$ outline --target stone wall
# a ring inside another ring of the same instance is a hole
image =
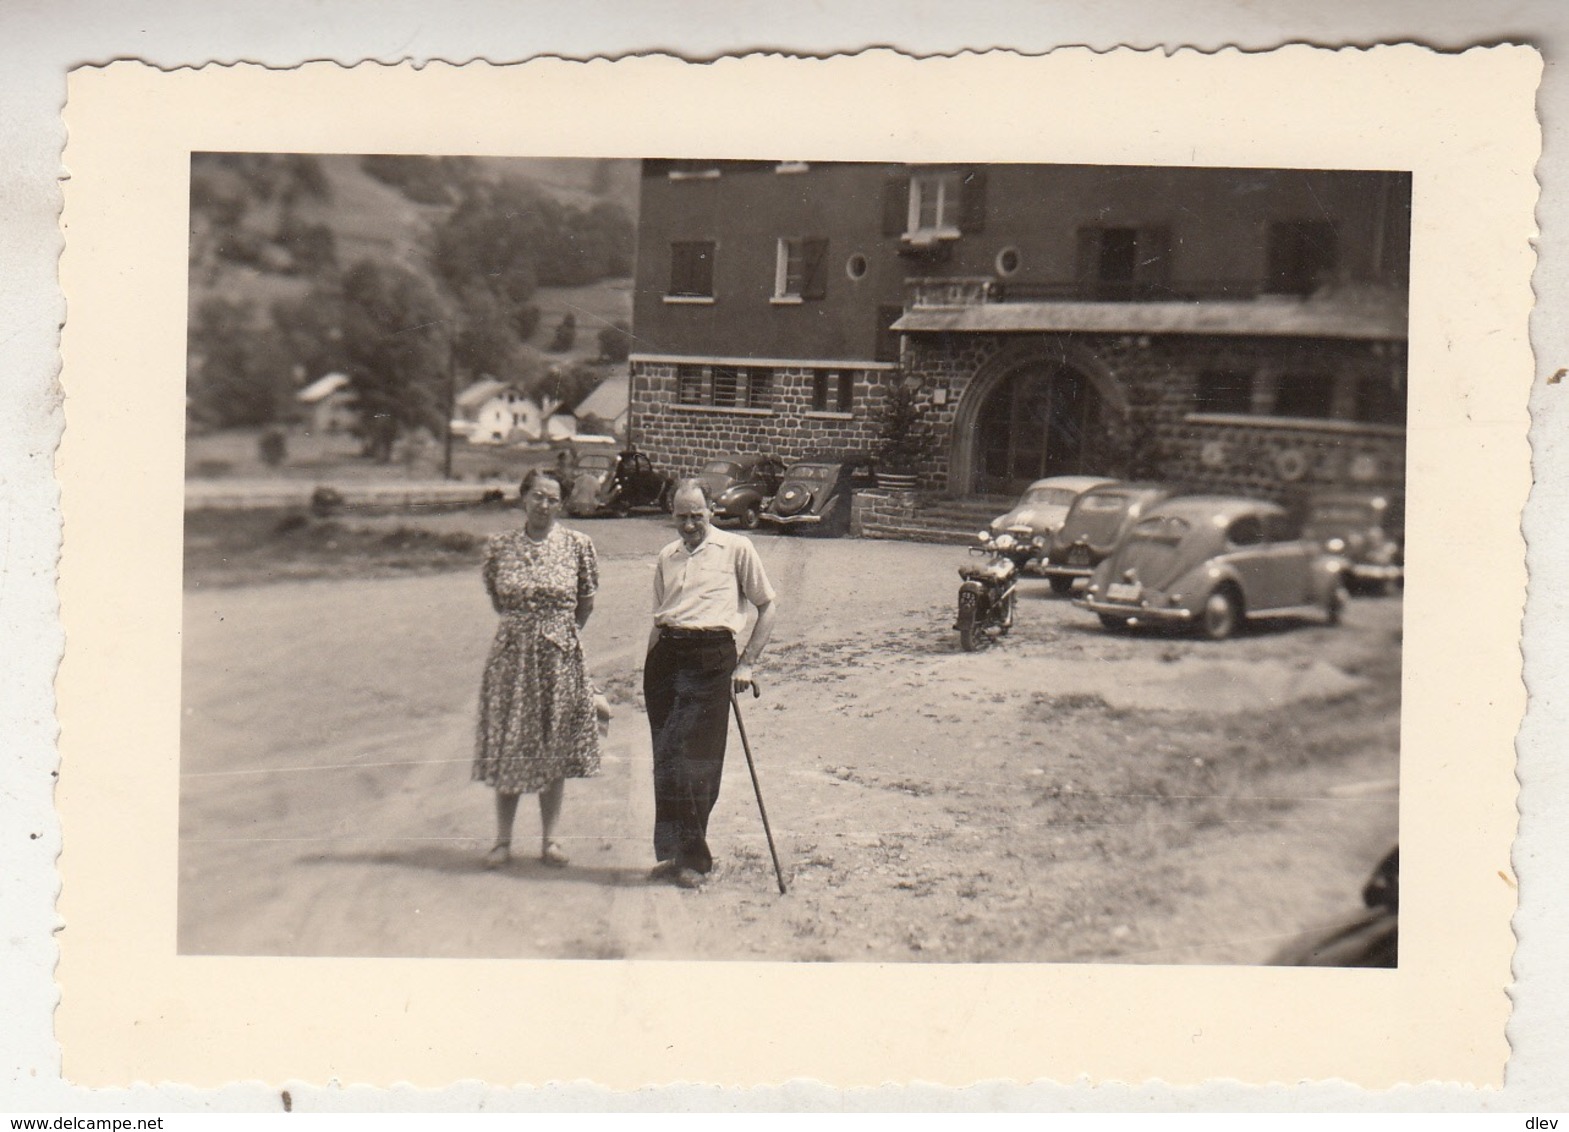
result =
[[[924,334],[908,336],[904,366],[921,381],[940,454],[921,472],[921,489],[940,492],[949,490],[954,429],[968,386],[982,366],[1007,349],[1026,354],[1033,345],[1045,355],[1088,357],[1114,380],[1130,403],[1130,416],[1112,422],[1123,430],[1122,450],[1109,456],[1105,474],[1167,480],[1195,490],[1240,493],[1286,499],[1315,488],[1339,485],[1401,489],[1405,477],[1404,428],[1338,419],[1285,419],[1264,415],[1195,413],[1198,375],[1210,369],[1239,369],[1262,374],[1260,396],[1269,395],[1270,374],[1304,367],[1335,375],[1349,388],[1360,380],[1385,380],[1404,373],[1404,346],[1384,343],[1203,336]]]
[[[1373,342],[1187,335],[1047,335],[934,333],[906,335],[902,371],[856,370],[851,414],[813,413],[813,367],[773,368],[769,409],[739,410],[677,404],[677,366],[636,360],[632,366],[631,411],[633,440],[662,469],[689,476],[710,459],[733,452],[770,451],[789,461],[821,450],[875,450],[878,438],[876,415],[884,387],[909,375],[918,380],[933,444],[931,457],[919,471],[919,490],[941,494],[952,492],[955,432],[970,384],[982,367],[1007,351],[1088,360],[1129,404],[1128,416],[1109,412],[1106,475],[1160,479],[1195,490],[1259,495],[1287,500],[1314,488],[1351,485],[1400,490],[1406,476],[1404,427],[1333,419],[1285,419],[1266,414],[1274,375],[1308,370],[1334,375],[1343,387],[1404,375],[1404,345]],[[1199,374],[1216,368],[1260,374],[1254,414],[1195,413]],[[1337,408],[1344,410],[1346,393],[1337,391]]]
[[[708,460],[735,453],[759,452],[777,454],[788,462],[820,451],[875,449],[878,431],[873,415],[883,382],[899,379],[896,372],[881,370],[853,371],[852,413],[818,413],[813,410],[814,368],[772,368],[768,409],[736,409],[677,404],[677,366],[671,363],[632,362],[630,401],[631,437],[638,448],[649,454],[656,466],[682,476],[695,474]]]

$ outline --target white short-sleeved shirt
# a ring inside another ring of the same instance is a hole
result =
[[[771,603],[776,596],[753,544],[748,538],[710,526],[704,540],[691,552],[679,538],[663,548],[658,557],[654,581],[654,618],[656,625],[684,629],[725,629],[737,634],[744,627],[747,602],[757,607]]]

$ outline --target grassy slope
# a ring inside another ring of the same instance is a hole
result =
[[[323,155],[320,160],[333,192],[331,201],[301,208],[302,218],[329,226],[335,234],[340,265],[347,266],[366,257],[418,268],[422,260],[425,232],[446,210],[410,202],[397,190],[363,173],[355,155]],[[572,350],[562,355],[546,355],[551,360],[591,359],[598,353],[597,334],[599,327],[618,320],[631,322],[631,280],[611,280],[580,288],[542,288],[534,299],[542,314],[532,345],[543,350],[565,311],[576,312],[579,334]],[[254,303],[260,315],[278,298],[297,298],[310,289],[309,280],[222,263],[216,272],[192,271],[189,308],[194,311],[203,299],[214,296]],[[565,203],[586,207],[595,200],[589,190],[594,173],[593,162],[577,159],[480,157],[483,167],[494,176],[511,175],[527,178]],[[619,162],[611,176],[609,198],[636,216],[638,181],[636,162]],[[248,217],[248,222],[264,229],[277,222],[274,211],[258,206]]]

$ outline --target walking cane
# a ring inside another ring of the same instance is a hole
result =
[[[746,758],[775,872],[780,894],[786,894],[786,886],[770,827],[751,750],[747,737],[736,694],[732,687],[730,699]],[[754,681],[751,685],[754,699],[761,695],[759,685]]]

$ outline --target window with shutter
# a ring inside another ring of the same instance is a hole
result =
[[[791,237],[778,239],[774,297],[776,301],[820,300],[826,296],[827,278],[827,240],[818,238]]]
[[[1077,277],[1082,297],[1102,301],[1124,301],[1157,299],[1169,293],[1170,233],[1163,227],[1131,227],[1087,226],[1079,230],[1077,245]]]

